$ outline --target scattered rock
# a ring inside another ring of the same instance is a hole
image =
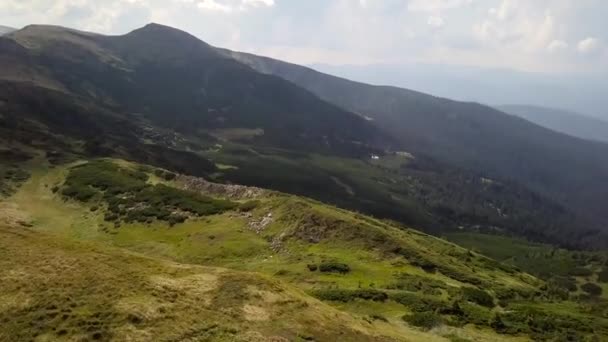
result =
[[[176,178],[183,186],[181,187],[185,190],[195,191],[206,194],[211,194],[232,199],[254,199],[263,195],[267,191],[263,189],[255,187],[251,187],[240,185],[212,183],[202,178],[180,175]]]
[[[249,228],[259,234],[270,224],[273,222],[272,214],[271,212],[266,215],[260,219],[254,219],[250,220],[248,224]]]

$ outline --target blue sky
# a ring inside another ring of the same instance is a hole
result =
[[[61,25],[108,34],[122,34],[151,22],[166,24],[185,30],[214,45],[261,54],[302,64],[405,64],[426,63],[549,72],[606,72],[608,68],[608,1],[602,0],[0,0],[0,25],[19,27],[32,23]]]

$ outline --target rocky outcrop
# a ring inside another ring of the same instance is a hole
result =
[[[199,192],[205,194],[223,197],[235,200],[248,199],[254,199],[264,195],[268,191],[261,188],[230,184],[222,184],[210,182],[202,178],[180,175],[177,178],[178,183],[182,184],[182,189],[186,190]]]

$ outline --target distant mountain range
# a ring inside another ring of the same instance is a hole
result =
[[[16,30],[16,29],[9,27],[0,25],[0,36],[10,33]]]
[[[604,96],[608,91],[608,71],[560,73],[549,73],[529,72],[506,69],[489,69],[481,67],[443,64],[428,64],[420,63],[407,65],[387,65],[383,64],[365,65],[312,65],[313,69],[333,75],[361,82],[378,85],[388,85],[411,89],[437,96],[463,101],[477,102],[489,105],[510,104],[523,104],[544,107],[559,108],[608,120],[608,99]]]
[[[507,113],[518,116],[547,128],[573,136],[585,139],[608,142],[608,121],[603,120],[564,110],[536,106],[522,105],[505,105],[496,107],[496,108]]]
[[[404,222],[434,232],[456,228],[500,231],[558,244],[582,247],[600,247],[608,241],[601,231],[608,221],[603,203],[608,202],[608,145],[562,135],[481,104],[452,101],[396,87],[380,87],[349,81],[276,60],[217,49],[184,32],[153,23],[123,36],[107,36],[51,26],[30,26],[0,38],[0,135],[7,146],[21,145],[46,151],[53,161],[81,156],[116,156],[227,182],[255,185],[308,196],[345,207]]]

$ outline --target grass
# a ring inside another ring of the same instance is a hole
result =
[[[65,341],[79,339],[103,341],[116,340],[184,340],[245,341],[254,336],[261,340],[285,338],[291,340],[303,333],[317,340],[337,339],[364,341],[374,341],[384,334],[372,325],[358,320],[309,298],[299,291],[272,280],[257,275],[214,268],[172,263],[90,243],[74,242],[31,231],[2,226],[0,230],[0,274],[5,281],[0,282],[1,297],[0,312],[0,340],[44,340]],[[384,341],[400,340],[384,335]]]

